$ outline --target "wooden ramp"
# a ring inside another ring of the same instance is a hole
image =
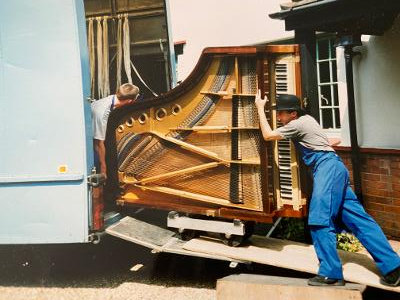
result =
[[[332,287],[326,287],[322,288],[313,286],[308,286],[306,279],[247,274],[240,274],[238,275],[231,275],[218,280],[217,283],[217,300],[230,300],[234,299],[249,300],[264,300],[268,297],[277,300],[334,300],[338,299],[343,300],[362,300],[362,294],[366,286],[352,283],[348,283],[344,286]]]
[[[175,232],[128,216],[127,216],[105,229],[107,233],[111,235],[137,244],[152,249],[153,253],[164,252],[184,255],[214,259],[221,260],[225,260],[234,263],[244,263],[243,261],[224,256],[209,254],[202,252],[197,252],[186,250],[182,247],[186,242],[181,240],[175,236]]]
[[[237,260],[254,262],[264,264],[316,274],[318,270],[318,261],[313,246],[296,242],[258,236],[254,236],[249,239],[249,244],[239,247],[229,247],[216,240],[203,238],[190,240],[183,245],[184,249],[198,253],[201,252],[210,255],[215,255],[232,258]],[[358,283],[400,293],[400,287],[393,288],[385,286],[379,283],[379,272],[373,260],[369,255],[357,253],[351,253],[339,250],[339,254],[343,264],[344,277],[346,281]]]

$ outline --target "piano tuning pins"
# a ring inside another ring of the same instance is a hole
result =
[[[143,113],[143,115],[142,113],[138,119],[138,122],[143,125],[144,124],[146,123],[148,119],[148,115],[145,113]]]
[[[133,117],[131,117],[126,121],[125,125],[126,123],[126,126],[131,127],[134,125],[135,121]]]
[[[158,108],[160,109],[157,109],[155,113],[155,117],[158,121],[162,121],[167,115],[167,111],[163,108]]]
[[[180,105],[178,104],[174,104],[172,107],[172,114],[174,115],[178,115],[181,111],[182,109]]]
[[[117,130],[120,134],[121,133],[124,131],[124,125],[119,125]]]
[[[155,113],[155,117],[158,121],[162,121],[167,115],[167,110],[163,108],[158,108]],[[142,113],[138,118],[137,120],[142,126],[146,123],[148,119],[148,115],[146,113]],[[174,104],[171,109],[171,113],[174,115],[178,115],[181,111],[182,109],[180,105],[178,104]],[[130,128],[133,127],[136,121],[133,117],[131,117],[125,121],[125,125]],[[117,129],[118,132],[121,133],[124,131],[125,127],[124,125],[120,125]]]

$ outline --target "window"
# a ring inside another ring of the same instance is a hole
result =
[[[317,64],[318,86],[319,105],[320,115],[320,124],[325,129],[331,129],[333,132],[340,128],[340,117],[339,108],[338,89],[337,76],[336,53],[336,49],[334,46],[334,37],[325,37],[317,40]]]

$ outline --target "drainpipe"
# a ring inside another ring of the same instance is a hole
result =
[[[361,40],[361,35],[358,34],[354,35],[338,35],[336,45],[344,47],[347,89],[348,103],[348,108],[349,124],[351,147],[351,158],[353,174],[353,180],[355,192],[358,198],[361,202],[363,201],[361,179],[360,163],[359,158],[360,150],[358,142],[357,134],[355,102],[354,92],[353,71],[353,57],[360,53],[352,51],[354,47],[362,45]]]

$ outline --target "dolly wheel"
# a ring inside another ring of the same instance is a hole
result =
[[[199,236],[201,234],[198,231],[194,230],[185,229],[183,230],[179,230],[178,233],[179,238],[184,241],[188,241]]]
[[[221,238],[224,244],[233,247],[237,247],[241,245],[246,239],[245,236],[233,235],[229,235],[221,234]]]
[[[221,233],[221,238],[224,244],[233,247],[237,247],[241,245],[247,240],[251,237],[254,232],[255,222],[249,221],[245,223],[245,232],[243,236],[236,235],[222,234]]]

